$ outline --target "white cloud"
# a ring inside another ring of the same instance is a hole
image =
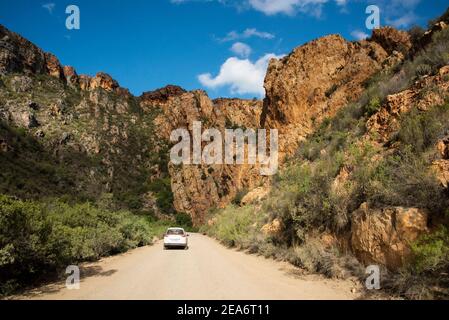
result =
[[[238,10],[253,9],[268,15],[284,14],[289,15],[294,15],[298,12],[309,14],[315,16],[320,16],[323,5],[331,1],[335,1],[336,4],[342,7],[346,5],[349,0],[171,0],[169,1],[176,4],[192,2],[211,2],[215,1],[227,5],[235,6]],[[411,2],[420,0],[405,0]],[[397,1],[399,0],[392,0]]]
[[[256,28],[247,28],[247,29],[240,33],[236,31],[232,31],[227,34],[224,38],[218,39],[223,42],[232,41],[234,41],[240,39],[247,39],[249,38],[256,37],[264,39],[271,39],[275,38],[275,35],[271,33],[257,30]]]
[[[55,3],[45,3],[47,4],[43,4],[42,7],[43,8],[47,10],[50,14],[52,14],[55,7]]]
[[[304,13],[319,17],[321,14],[322,6],[331,0],[248,0],[249,5],[254,9],[268,15],[284,14],[289,15],[295,15],[298,11]],[[347,0],[334,0],[338,5],[342,6],[346,4]]]
[[[265,39],[272,39],[275,37],[274,34],[271,33],[258,31],[257,29],[253,28],[249,28],[245,30],[243,34],[243,37],[247,38],[252,37],[257,37]]]
[[[363,40],[369,37],[370,36],[366,33],[362,31],[358,30],[355,30],[350,33],[352,37],[356,39],[357,40]]]
[[[271,53],[263,56],[254,63],[247,59],[241,59],[234,57],[227,59],[220,69],[218,74],[215,78],[209,73],[202,74],[198,76],[198,79],[203,86],[211,89],[215,89],[229,86],[231,94],[252,94],[260,96],[264,96],[265,92],[263,85],[269,61],[273,58],[279,58],[283,57]]]
[[[252,51],[251,47],[248,45],[244,43],[240,42],[237,42],[233,44],[230,50],[237,55],[241,57],[245,58],[249,57]]]
[[[337,4],[337,5],[341,6],[345,6],[347,4],[348,0],[335,0]]]
[[[280,13],[283,13],[291,15],[295,12],[295,8],[298,4],[299,0],[283,0],[279,1],[273,0],[249,0],[249,4],[256,10],[260,11],[268,15],[272,15]]]

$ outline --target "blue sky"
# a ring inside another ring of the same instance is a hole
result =
[[[1,0],[0,5],[0,23],[27,38],[46,51],[54,53],[64,65],[73,65],[79,74],[94,74],[99,71],[107,72],[136,95],[170,84],[176,84],[188,89],[205,89],[211,97],[251,97],[263,95],[262,81],[269,58],[287,54],[297,46],[324,35],[338,33],[351,41],[370,33],[365,26],[365,8],[371,4],[378,5],[381,11],[381,25],[391,25],[405,29],[415,24],[425,26],[428,20],[441,14],[449,5],[449,0],[260,0],[93,0],[45,0],[41,1],[19,0]],[[70,3],[80,7],[81,30],[68,30],[65,26],[66,15],[65,10]]]

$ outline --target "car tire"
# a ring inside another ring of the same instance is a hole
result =
[[[189,246],[185,246],[184,249],[185,250],[189,250]]]

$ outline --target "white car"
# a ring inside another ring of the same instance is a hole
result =
[[[181,248],[188,249],[188,235],[183,228],[168,228],[165,234],[164,235],[164,249],[173,248]]]

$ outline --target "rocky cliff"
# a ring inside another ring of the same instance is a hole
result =
[[[23,196],[41,196],[45,194],[81,194],[92,199],[98,199],[109,193],[122,205],[136,209],[153,211],[159,214],[175,211],[189,213],[198,224],[210,208],[223,206],[231,202],[239,190],[256,186],[262,180],[251,166],[192,166],[176,167],[168,164],[170,131],[180,128],[191,129],[193,121],[201,121],[204,129],[214,127],[224,132],[225,128],[255,128],[259,126],[262,102],[257,100],[223,99],[211,100],[204,91],[188,92],[178,86],[170,86],[134,97],[107,73],[99,72],[93,77],[86,75],[78,75],[73,67],[61,65],[54,55],[46,53],[22,37],[0,26],[0,71],[2,78],[0,89],[0,112],[3,129],[0,137],[2,164],[11,170],[3,173],[2,192]],[[29,162],[29,149],[18,142],[17,128],[24,128],[23,136],[41,149],[46,156],[31,154],[34,163],[23,164],[18,159]],[[26,174],[20,170],[20,166],[33,167],[28,169],[35,171],[37,186],[30,192]],[[55,175],[53,184],[48,186],[48,179],[38,166],[56,166],[61,168]]]
[[[109,75],[101,72],[93,77],[78,74],[73,67],[61,65],[54,55],[46,53],[22,37],[1,27],[0,70],[4,78],[2,106],[3,120],[11,125],[25,127],[54,155],[77,151],[87,159],[99,158],[101,167],[86,167],[80,176],[84,182],[76,188],[80,189],[89,183],[96,196],[105,192],[117,193],[119,197],[137,206],[142,203],[154,209],[157,196],[150,186],[154,181],[170,177],[170,187],[173,193],[173,206],[177,211],[190,214],[197,223],[202,222],[209,208],[226,206],[243,190],[248,190],[267,182],[258,172],[257,167],[249,165],[177,166],[168,165],[167,153],[171,131],[178,128],[192,129],[193,121],[202,121],[204,128],[216,127],[223,133],[225,128],[274,128],[279,130],[281,158],[293,155],[299,143],[317,128],[324,119],[331,117],[343,106],[357,99],[364,90],[364,82],[375,73],[404,58],[400,50],[407,50],[411,45],[406,33],[389,28],[375,31],[370,41],[349,42],[337,35],[320,38],[297,48],[285,58],[271,61],[265,81],[266,95],[265,101],[233,99],[211,100],[204,91],[187,92],[178,86],[170,86],[134,97]],[[135,174],[132,190],[139,189],[138,184],[146,184],[136,196],[123,181],[128,180],[121,164],[127,162],[132,163]],[[3,137],[4,150],[8,143]]]
[[[272,60],[268,68],[265,84],[266,96],[260,125],[271,128],[278,128],[280,132],[280,151],[288,156],[296,151],[299,142],[303,140],[318,127],[323,120],[334,116],[339,109],[349,103],[357,100],[365,89],[364,82],[377,72],[388,67],[404,58],[403,54],[397,50],[403,42],[403,48],[410,48],[409,34],[390,28],[375,30],[371,39],[367,41],[353,42],[347,41],[338,35],[331,35],[313,41],[295,49],[291,54],[280,60]]]
[[[171,131],[180,128],[185,128],[192,132],[193,121],[201,121],[203,129],[212,128],[219,129],[223,135],[226,128],[257,128],[262,108],[261,101],[254,100],[224,99],[210,100],[204,91],[186,92],[178,87],[171,86],[152,92],[144,93],[141,97],[141,105],[144,110],[149,110],[155,108],[162,111],[155,119],[155,124],[158,128],[157,134],[160,139],[169,141]],[[238,191],[242,189],[254,187],[263,180],[256,166],[246,165],[241,166],[229,165],[204,165],[197,166],[193,165],[177,166],[170,164],[169,169],[174,200],[174,205],[177,211],[190,214],[195,222],[199,223],[204,222],[204,218],[210,208],[223,207],[231,202],[235,197]]]
[[[1,149],[0,156],[2,167],[1,192],[24,197],[58,196],[67,195],[95,200],[111,193],[120,205],[137,209],[142,207],[142,199],[152,181],[162,179],[167,175],[167,161],[163,154],[167,149],[166,143],[155,138],[153,121],[156,114],[145,113],[141,110],[138,98],[134,97],[107,74],[99,73],[93,77],[77,74],[74,68],[61,65],[56,57],[43,51],[22,37],[0,26],[0,68],[1,80],[0,91]]]
[[[219,99],[212,101],[202,91],[186,92],[175,86],[144,94],[141,98],[141,103],[144,109],[156,106],[164,112],[156,119],[161,137],[167,140],[173,129],[185,127],[191,130],[193,121],[202,120],[205,128],[218,127],[222,133],[226,127],[279,129],[281,158],[293,155],[299,143],[317,128],[323,119],[331,117],[343,106],[357,99],[364,90],[364,82],[375,73],[403,59],[404,55],[395,49],[410,48],[410,43],[407,33],[387,28],[375,31],[372,40],[352,43],[337,35],[327,36],[303,45],[281,60],[272,60],[265,79],[266,97],[262,105],[260,101],[248,101],[237,99]],[[195,221],[202,222],[205,215],[210,208],[226,206],[235,198],[239,190],[247,190],[267,182],[258,173],[255,166],[239,166],[219,165],[211,167],[184,166],[179,168],[170,167],[175,208],[179,211],[191,214]]]

